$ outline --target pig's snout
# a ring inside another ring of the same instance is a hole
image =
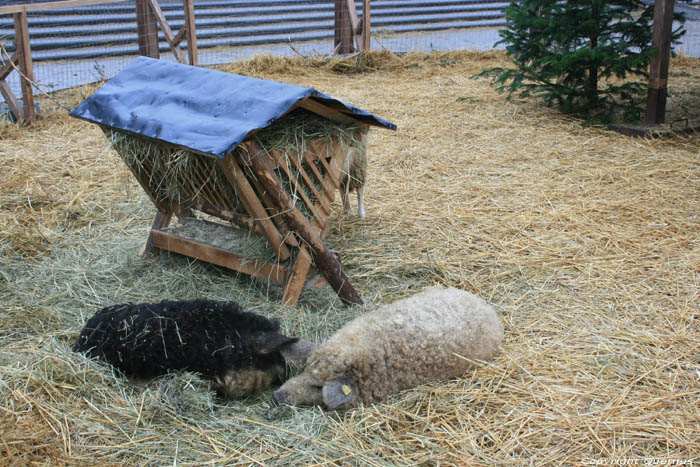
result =
[[[275,405],[278,405],[287,404],[288,398],[288,392],[283,390],[278,390],[272,393],[272,398]]]

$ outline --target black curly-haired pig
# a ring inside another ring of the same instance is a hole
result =
[[[218,392],[230,398],[243,397],[262,391],[272,384],[284,382],[286,374],[285,355],[293,361],[296,345],[306,346],[303,341],[279,333],[279,322],[241,309],[237,303],[204,300],[182,301],[166,301],[155,303],[123,304],[102,308],[86,323],[73,348],[77,352],[81,352],[94,359],[111,364],[125,375],[139,379],[148,379],[173,371],[182,370],[196,372],[211,380]]]

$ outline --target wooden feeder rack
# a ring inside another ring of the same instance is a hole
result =
[[[282,304],[295,305],[304,287],[330,284],[344,304],[361,304],[362,300],[343,271],[339,259],[324,243],[335,194],[340,188],[343,169],[349,150],[364,150],[364,137],[370,126],[397,129],[394,124],[313,89],[148,58],[140,57],[73,110],[70,115],[98,124],[158,210],[144,246],[144,253],[173,252],[228,268],[283,286]],[[313,265],[323,278],[308,280]],[[264,251],[261,258],[256,246],[245,242],[254,238]],[[199,229],[187,232],[181,227],[188,224]],[[205,239],[211,229],[225,230]],[[179,226],[169,226],[174,215],[179,219]]]
[[[164,199],[158,193],[159,180],[154,178],[148,160],[138,165],[126,163],[157,209],[143,252],[156,254],[161,250],[173,252],[257,277],[285,287],[281,303],[294,306],[304,288],[330,284],[345,304],[361,304],[361,298],[343,272],[338,257],[329,250],[323,242],[328,226],[328,220],[335,194],[340,188],[341,171],[347,155],[347,148],[336,136],[326,140],[312,141],[307,144],[307,151],[294,157],[284,157],[279,150],[265,151],[252,140],[243,141],[237,149],[220,159],[204,155],[193,155],[203,160],[201,165],[195,164],[190,170],[190,176],[204,182],[208,176],[206,164],[216,164],[225,177],[226,188],[203,182],[196,193],[184,184],[181,188],[185,197]],[[181,222],[211,224],[208,220],[195,218],[195,211],[223,220],[228,224],[226,235],[249,236],[251,232],[264,237],[276,255],[275,262],[247,258],[244,251],[234,251],[179,234],[176,229],[168,229],[174,214]],[[299,195],[296,204],[277,174],[281,170],[292,184],[290,191]],[[312,260],[323,277],[307,280],[312,269]],[[239,200],[226,199],[221,192],[236,193]],[[240,202],[247,214],[237,213],[234,205]],[[106,134],[113,130],[103,128]]]

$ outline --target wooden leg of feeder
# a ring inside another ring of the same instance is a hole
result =
[[[291,271],[282,299],[282,305],[288,306],[292,306],[296,304],[304,286],[310,267],[312,259],[305,244],[299,250],[297,259]]]
[[[317,267],[338,295],[342,302],[346,304],[363,304],[362,300],[342,270],[341,265],[330,251],[325,246],[318,231],[312,227],[305,217],[295,208],[290,196],[282,185],[279,179],[274,173],[274,168],[267,156],[255,143],[248,142],[249,153],[247,162],[249,163],[258,179],[276,203],[278,210],[286,220],[289,227],[299,235],[308,245]]]
[[[173,213],[166,213],[159,210],[156,214],[155,218],[152,225],[152,229],[159,230],[168,226],[172,218]],[[154,247],[151,232],[149,232],[148,238],[142,252],[143,255],[150,254],[157,255],[161,249]]]

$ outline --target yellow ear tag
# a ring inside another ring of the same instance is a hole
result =
[[[344,395],[348,396],[352,391],[350,387],[350,386],[344,384],[341,388]]]

